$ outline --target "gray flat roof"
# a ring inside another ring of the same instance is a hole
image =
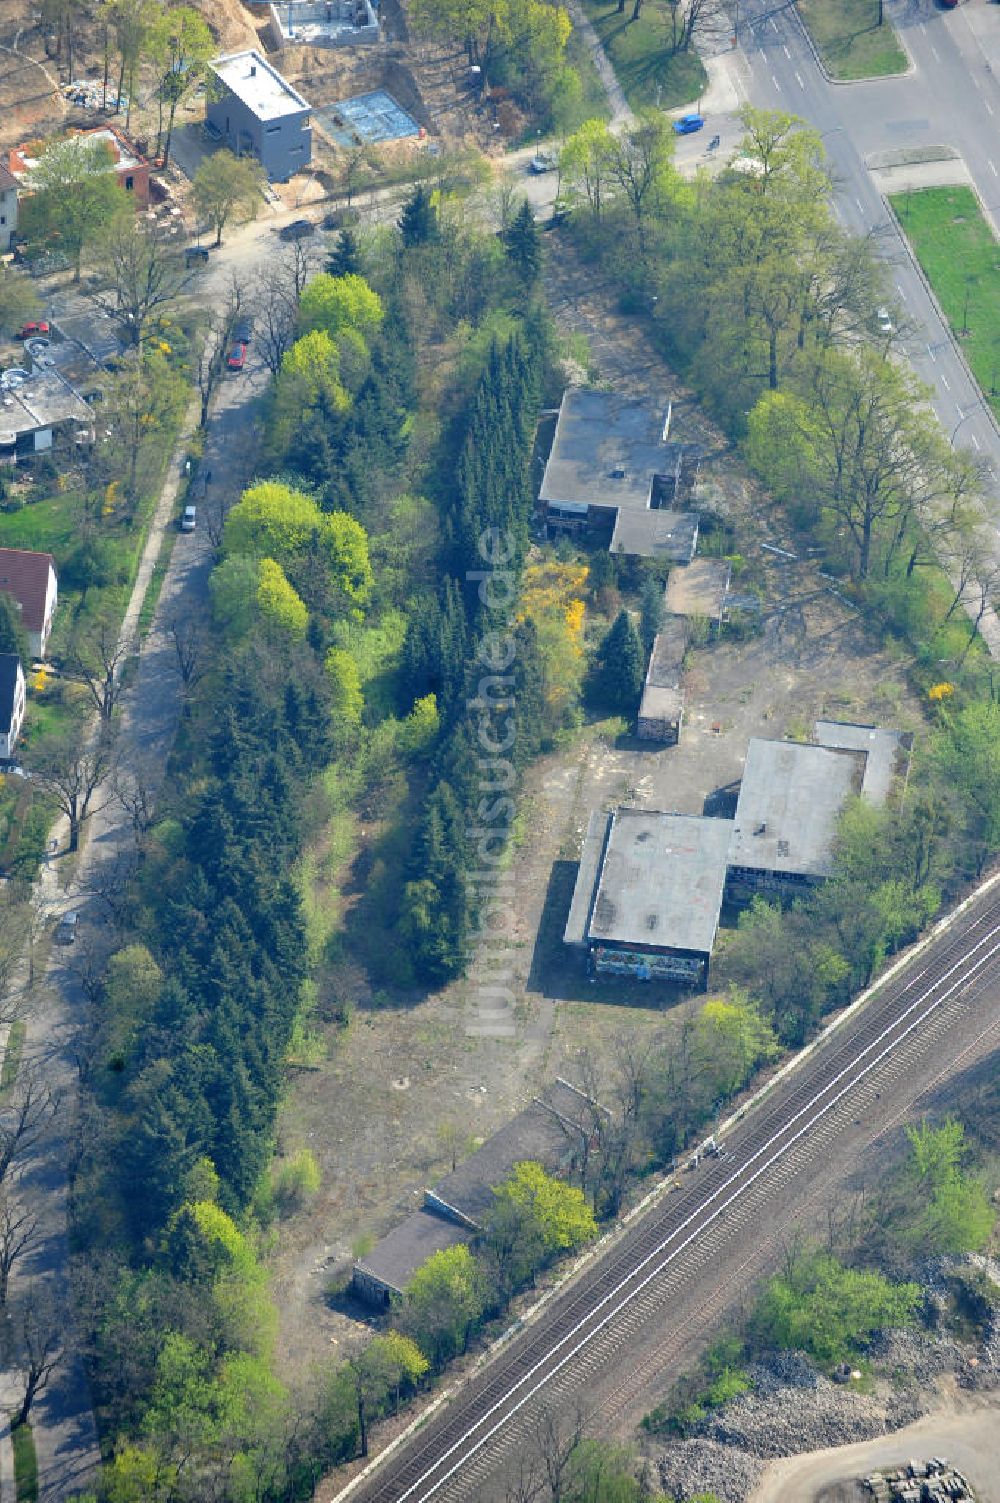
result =
[[[689,640],[690,630],[686,618],[679,616],[666,616],[657,635],[654,640],[645,681],[647,688],[677,689],[681,679],[683,660]]]
[[[51,427],[74,420],[89,429],[93,428],[94,412],[55,367],[46,369],[36,369],[24,383],[15,389],[0,391],[0,443],[12,443],[17,435]]]
[[[625,808],[615,811],[600,874],[597,896],[589,928],[589,939],[710,954],[719,922],[732,828],[732,822],[697,816]]]
[[[865,752],[867,757],[861,790],[862,796],[879,805],[886,801],[896,776],[905,773],[912,747],[912,733],[860,724],[818,720],[814,728],[815,741],[824,746]]]
[[[661,412],[613,393],[575,386],[565,392],[540,492],[542,502],[579,503],[598,507],[644,509],[649,506],[653,475],[663,472],[668,447],[665,440],[666,401]]]
[[[730,864],[756,869],[818,877],[829,875],[837,818],[849,796],[861,792],[866,755],[856,750],[753,738],[749,743],[736,811],[730,855]]]
[[[675,687],[665,687],[647,684],[643,691],[638,716],[638,720],[651,720],[672,722],[680,720],[684,705],[684,695],[682,689]]]
[[[630,510],[623,507],[617,514],[609,551],[630,556],[659,557],[686,565],[693,557],[697,541],[699,516],[696,512],[684,512],[661,509],[645,510]]]
[[[483,1143],[481,1147],[427,1193],[427,1204],[439,1203],[478,1225],[494,1203],[493,1188],[508,1179],[517,1163],[526,1161],[539,1162],[548,1172],[556,1172],[579,1147],[579,1130],[589,1112],[586,1098],[565,1082],[556,1082]]]
[[[249,49],[219,56],[210,63],[211,69],[233,94],[260,120],[271,120],[310,109],[308,103],[257,50]]]
[[[564,943],[574,945],[581,945],[585,943],[600,863],[611,818],[610,812],[596,811],[591,814],[581,853],[577,877],[569,915],[564,933]]]
[[[461,1226],[425,1209],[420,1209],[409,1216],[383,1237],[367,1256],[358,1260],[355,1266],[392,1290],[402,1293],[418,1268],[436,1252],[469,1240],[470,1233]]]
[[[666,609],[672,613],[685,616],[702,615],[711,620],[720,619],[730,579],[731,565],[727,560],[701,557],[693,559],[686,567],[672,570],[667,582]]]

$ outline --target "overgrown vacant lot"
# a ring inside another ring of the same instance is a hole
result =
[[[894,195],[890,200],[955,334],[962,340],[964,353],[983,392],[995,412],[999,414],[998,377],[1000,369],[1000,248],[980,209],[975,193],[968,187],[956,186],[930,188]]]
[[[844,80],[899,74],[906,70],[907,59],[888,20],[878,25],[878,0],[799,0],[799,13],[809,30],[826,68],[833,77]]]

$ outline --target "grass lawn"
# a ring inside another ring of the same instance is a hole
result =
[[[974,192],[967,187],[941,187],[896,194],[890,199],[919,261],[943,309],[985,397],[996,414],[1000,417],[1000,247],[982,214]]]
[[[583,0],[584,9],[599,35],[625,94],[633,109],[658,105],[665,109],[696,103],[707,84],[707,73],[694,50],[675,54],[671,50],[670,7],[662,0],[645,0],[639,22],[631,22],[632,2],[628,0],[624,13],[619,14],[614,0]]]
[[[898,74],[906,70],[909,61],[887,19],[878,27],[878,0],[798,0],[798,10],[811,35],[829,74],[836,79],[849,80]]]
[[[14,1452],[15,1484],[17,1503],[36,1503],[38,1495],[37,1460],[31,1425],[27,1423],[19,1426],[12,1426],[11,1432]]]

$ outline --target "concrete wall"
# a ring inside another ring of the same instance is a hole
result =
[[[334,47],[376,43],[380,35],[377,13],[370,0],[290,0],[275,0],[269,7],[268,36],[279,50],[287,45],[330,46]],[[354,24],[361,10],[367,18],[364,24]]]
[[[274,120],[262,121],[235,95],[223,87],[221,99],[209,101],[206,111],[207,120],[219,131],[226,143],[236,155],[254,155],[271,181],[286,181],[297,172],[306,168],[311,160],[311,136],[310,113],[308,109],[291,112]]]

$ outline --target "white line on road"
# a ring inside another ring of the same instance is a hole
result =
[[[772,14],[769,18],[772,26],[775,31],[779,30],[778,29],[776,21]]]
[[[984,100],[984,104],[986,109],[990,116],[994,115],[994,110],[992,106],[988,101]]]
[[[934,57],[936,61],[940,62],[940,57],[932,42],[930,45],[930,50]]]
[[[980,451],[981,446],[978,440],[974,434],[971,437],[971,441],[974,447],[978,451]]]
[[[965,415],[961,406],[961,405],[956,403],[956,410],[959,416],[960,420],[964,420]]]
[[[982,87],[980,80],[977,76],[973,75],[973,81],[974,85],[977,89],[981,91]]]
[[[859,210],[863,215],[864,209],[863,205],[858,197],[856,196],[855,201]]]
[[[780,92],[781,86],[774,74],[772,72],[772,80],[776,89]]]
[[[941,380],[946,390],[950,391],[951,389],[950,384],[946,376],[942,374]]]
[[[767,55],[763,47],[760,47],[759,49],[761,57],[766,61]]]
[[[786,44],[782,44],[782,49],[785,54],[787,59],[791,60],[791,55],[789,50]]]
[[[988,159],[988,165],[992,173],[996,176],[997,175],[997,169],[992,159]]]
[[[804,84],[803,80],[796,69],[795,76],[797,81],[800,87],[804,90]]]
[[[906,302],[906,294],[903,288],[897,281],[896,285],[896,289],[902,301]]]
[[[934,353],[933,348],[928,343],[927,350],[929,355],[933,363],[936,363],[936,357]]]

